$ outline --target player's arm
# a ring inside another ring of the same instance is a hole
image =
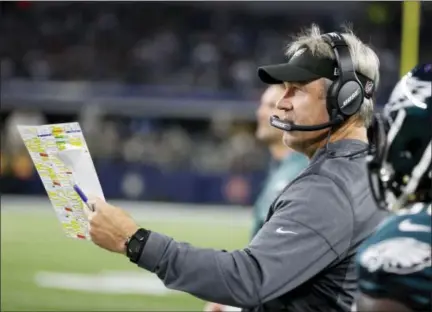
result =
[[[290,188],[290,192],[277,203],[277,211],[258,233],[246,249],[229,252],[192,247],[188,244],[175,241],[171,238],[152,231],[146,244],[138,264],[141,267],[156,273],[168,288],[184,291],[204,300],[242,307],[253,307],[286,293],[308,280],[331,263],[348,248],[352,230],[352,214],[349,202],[331,180],[316,176],[308,176],[297,182]]]

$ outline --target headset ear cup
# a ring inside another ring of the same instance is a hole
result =
[[[346,82],[339,88],[337,100],[339,113],[346,117],[350,117],[358,112],[363,102],[364,97],[364,93],[363,89],[361,85],[358,81],[354,80],[350,80]]]
[[[335,109],[339,115],[338,93],[339,85],[339,80],[335,80],[330,86],[327,92],[327,110],[330,118],[332,118],[333,113],[334,115],[334,111]]]

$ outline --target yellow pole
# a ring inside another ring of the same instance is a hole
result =
[[[404,75],[416,65],[417,65],[419,56],[419,42],[420,20],[420,14],[421,6],[420,1],[403,1],[402,25],[400,69],[400,74],[401,78]]]

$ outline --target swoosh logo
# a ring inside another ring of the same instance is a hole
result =
[[[400,231],[407,232],[431,232],[431,227],[424,225],[412,223],[410,219],[406,219],[401,222],[400,223],[398,227]]]
[[[293,234],[297,235],[298,233],[291,231],[289,231],[283,230],[283,227],[279,227],[276,231],[277,233],[286,234]]]

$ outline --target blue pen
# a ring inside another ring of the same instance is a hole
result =
[[[94,210],[93,206],[88,203],[88,198],[77,184],[74,184],[73,186],[74,190],[75,190],[82,200],[91,211],[95,211]]]

